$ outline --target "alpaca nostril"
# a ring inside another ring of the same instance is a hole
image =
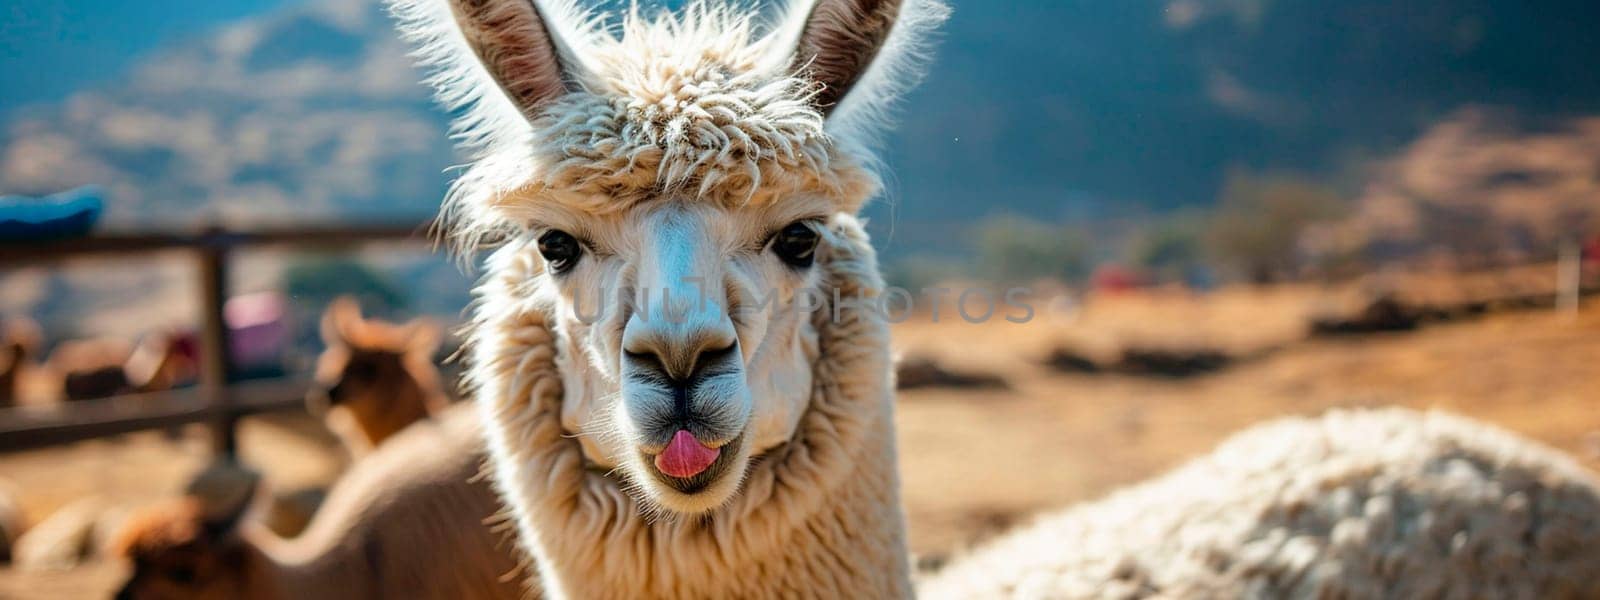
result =
[[[737,355],[737,343],[730,343],[723,347],[701,352],[692,367],[691,374],[691,379],[699,379],[707,376],[709,371],[718,366],[725,364]]]
[[[725,359],[735,352],[737,347],[736,343],[730,341],[726,346],[719,348],[701,352],[699,363],[706,364]]]
[[[729,358],[737,354],[737,340],[716,344],[703,342],[697,343],[661,344],[663,352],[647,346],[624,349],[623,354],[625,359],[637,367],[660,375],[675,386],[685,385],[701,376],[706,369],[725,363]]]
[[[654,352],[650,351],[624,350],[624,356],[629,360],[642,367],[665,374],[665,369],[662,362]]]

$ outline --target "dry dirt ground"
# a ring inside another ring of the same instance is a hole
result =
[[[1338,339],[1304,339],[1302,314],[1316,309],[1320,295],[1310,290],[1231,291],[1202,300],[1179,295],[1102,300],[1075,318],[1029,325],[944,323],[904,325],[896,343],[938,356],[946,365],[1003,372],[1013,389],[992,391],[914,390],[902,393],[898,409],[902,469],[914,551],[937,553],[963,546],[1037,511],[1099,497],[1112,488],[1148,478],[1216,445],[1225,436],[1272,417],[1316,414],[1335,407],[1395,405],[1451,411],[1483,419],[1544,442],[1580,458],[1591,469],[1600,468],[1600,304],[1592,301],[1570,319],[1545,310],[1508,313],[1403,332]],[[1184,344],[1220,347],[1248,357],[1218,373],[1182,379],[1055,373],[1040,365],[1040,357],[1056,344],[1085,347],[1154,342],[1163,327]]]
[[[896,344],[903,353],[932,356],[948,366],[1003,375],[1012,389],[973,391],[931,388],[903,391],[897,410],[905,497],[913,550],[921,555],[945,555],[1037,512],[1100,496],[1113,488],[1150,477],[1210,448],[1226,435],[1273,416],[1318,413],[1332,407],[1394,405],[1449,410],[1484,419],[1545,442],[1600,468],[1600,303],[1590,302],[1577,316],[1565,317],[1546,310],[1505,313],[1408,332],[1329,340],[1304,338],[1304,316],[1322,301],[1316,289],[1282,288],[1273,291],[1227,290],[1202,298],[1162,292],[1098,299],[1082,310],[1043,306],[1034,322],[1019,325],[997,320],[979,326],[948,318],[934,324],[921,317],[896,326]],[[0,457],[0,476],[18,485],[27,515],[35,520],[78,498],[96,496],[116,506],[138,506],[175,492],[206,458],[202,435],[196,432],[177,444],[153,432]],[[1130,343],[1217,347],[1249,357],[1218,373],[1182,379],[1052,372],[1039,359],[1057,344],[1102,353]],[[329,442],[303,417],[250,422],[241,434],[244,459],[265,469],[271,482],[284,489],[327,480],[341,465]],[[0,568],[0,598],[103,598],[125,568],[113,560],[96,560],[67,572],[25,573]]]

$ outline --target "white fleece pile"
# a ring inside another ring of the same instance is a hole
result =
[[[1280,420],[1240,433],[1213,452],[1165,476],[1041,520],[966,557],[918,586],[923,598],[1600,598],[1600,489],[1593,474],[1560,453],[1495,428],[1444,414],[1385,409],[1333,412],[1321,417]]]

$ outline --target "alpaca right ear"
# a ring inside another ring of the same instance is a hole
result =
[[[419,317],[405,324],[403,328],[407,352],[431,359],[437,352],[443,341],[443,328],[436,320],[426,317]]]
[[[421,44],[419,53],[424,61],[440,69],[433,82],[445,102],[454,106],[483,102],[493,86],[525,118],[531,119],[547,104],[579,87],[582,71],[578,54],[563,37],[563,31],[582,27],[566,24],[576,12],[570,0],[410,0],[388,0],[392,10],[401,20],[403,33]]]

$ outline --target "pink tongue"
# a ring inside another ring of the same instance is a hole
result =
[[[708,448],[702,445],[687,430],[679,430],[664,451],[655,457],[654,463],[658,470],[667,475],[679,478],[692,477],[706,470],[720,456],[720,449]]]

